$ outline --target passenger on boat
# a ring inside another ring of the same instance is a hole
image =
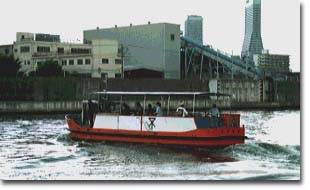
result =
[[[94,123],[94,117],[96,110],[95,105],[89,98],[88,102],[88,106],[89,110],[88,111],[88,115],[89,123],[90,127],[93,127]]]
[[[217,104],[213,104],[213,105],[209,112],[210,112],[211,118],[211,128],[215,128],[219,127],[219,118],[220,114],[219,110],[216,105]]]
[[[143,109],[140,103],[141,102],[136,102],[136,111],[135,115],[139,115],[139,116],[143,115]]]
[[[163,113],[161,107],[161,103],[159,102],[156,103],[156,108],[155,115],[158,116],[163,116]]]
[[[217,108],[216,104],[213,104],[212,108],[210,109],[210,113],[211,117],[219,117],[220,113],[218,108]]]
[[[151,104],[148,104],[146,112],[146,115],[151,116],[149,115],[154,115],[154,110]]]
[[[125,103],[122,104],[121,113],[123,115],[130,115],[130,110],[129,106]]]
[[[183,103],[181,103],[181,104],[177,109],[176,111],[178,116],[186,117],[188,114],[187,110],[185,108]]]

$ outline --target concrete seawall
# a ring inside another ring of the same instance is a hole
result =
[[[31,113],[67,113],[78,112],[82,109],[82,105],[81,101],[58,101],[38,102],[29,102],[15,101],[12,101],[8,102],[0,102],[0,114],[22,113],[26,113],[24,114]]]
[[[77,113],[81,112],[82,106],[81,101],[61,101],[39,102],[30,102],[13,101],[9,102],[0,102],[0,114],[30,114],[37,113],[41,114],[52,113]],[[264,102],[242,103],[238,102],[218,101],[217,105],[220,109],[227,110],[231,109],[235,110],[250,109],[300,109],[299,106],[295,105],[291,103],[275,103],[277,102],[270,103]],[[209,102],[205,103],[206,102],[197,100],[195,106],[195,110],[202,110],[209,109],[213,103]],[[170,102],[170,111],[173,112],[179,104],[179,100],[175,100]],[[192,103],[189,101],[184,101],[186,107],[191,113],[192,109]],[[134,107],[135,101],[128,102],[129,106],[133,109]],[[165,110],[168,102],[162,101],[162,106]],[[155,101],[147,101],[147,103],[152,103],[153,107],[155,105]]]

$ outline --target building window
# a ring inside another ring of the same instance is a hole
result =
[[[121,78],[121,73],[115,73],[115,78]]]
[[[122,60],[120,59],[115,59],[115,64],[122,64]]]
[[[50,47],[42,46],[38,46],[37,48],[37,52],[40,53],[49,53],[50,51]]]
[[[69,65],[74,65],[74,60],[69,60]]]
[[[91,53],[91,49],[79,48],[71,48],[71,53],[74,54],[90,54]]]
[[[40,66],[42,63],[43,62],[37,62],[37,66]]]
[[[91,64],[91,60],[89,59],[85,59],[85,64],[87,65]]]
[[[65,66],[67,65],[67,60],[62,60],[62,65]]]
[[[5,55],[8,55],[9,53],[9,49],[7,47],[5,50]]]
[[[101,79],[106,80],[108,78],[108,74],[106,73],[101,73]]]
[[[103,58],[102,59],[102,64],[108,64],[109,63],[109,59]]]
[[[77,62],[78,65],[83,65],[83,59],[78,59]]]
[[[14,52],[17,53],[18,51],[18,49],[14,49]]]
[[[173,34],[170,35],[170,40],[173,41],[175,40],[175,35]]]
[[[20,52],[23,53],[30,52],[30,47],[28,46],[21,46],[20,48]]]
[[[59,54],[63,54],[64,52],[64,48],[62,46],[61,48],[57,48],[58,55]]]

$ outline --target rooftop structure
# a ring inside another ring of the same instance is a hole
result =
[[[201,45],[203,44],[203,19],[201,16],[191,15],[190,15],[185,22],[185,37],[192,40],[197,43]]]

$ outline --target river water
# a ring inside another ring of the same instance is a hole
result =
[[[49,116],[0,117],[0,179],[9,180],[129,180],[259,180],[299,180],[301,171],[300,146],[300,111],[286,110],[288,111],[238,111],[241,115],[241,121],[246,127],[246,134],[249,138],[245,144],[215,150],[174,148],[162,146],[120,143],[99,143],[79,142],[71,140],[66,129],[66,124],[62,115]]]

